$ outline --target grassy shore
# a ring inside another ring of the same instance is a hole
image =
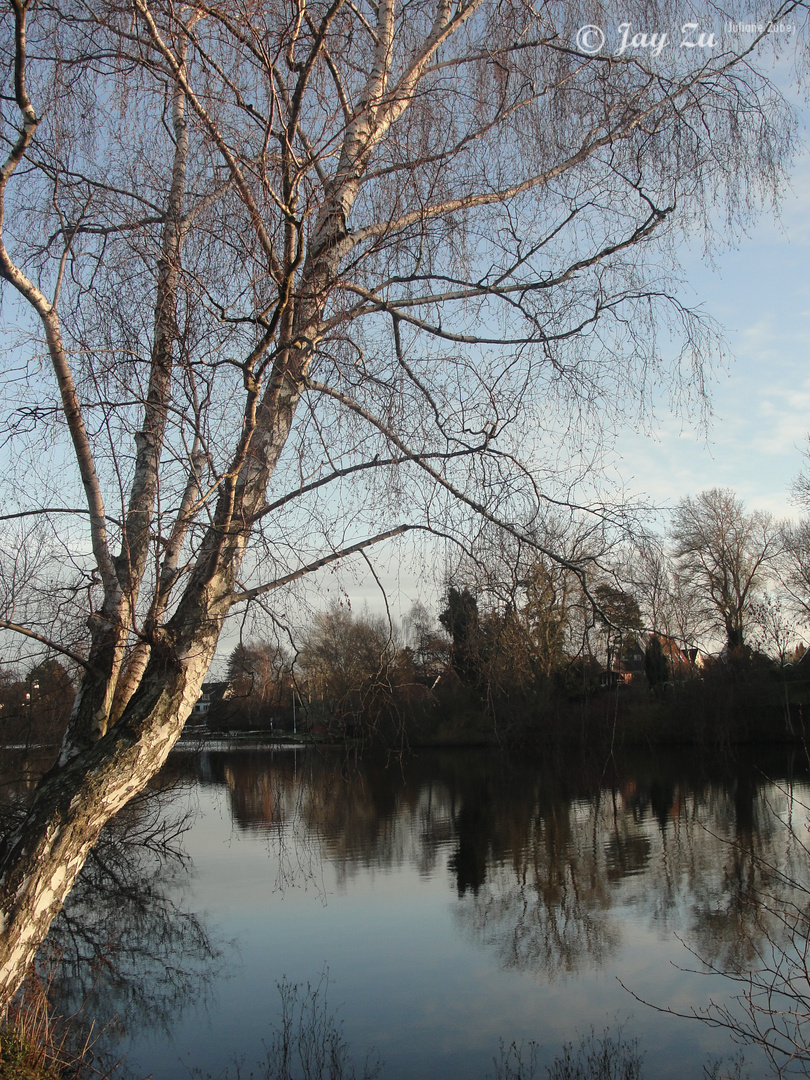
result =
[[[48,1001],[48,979],[33,971],[27,977],[20,993],[10,1008],[0,1030],[0,1080],[80,1080],[87,1077],[104,1077],[94,1060],[90,1038],[77,1038],[78,1026],[53,1014]]]

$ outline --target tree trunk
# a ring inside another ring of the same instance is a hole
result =
[[[46,776],[23,823],[5,840],[0,857],[0,1004],[8,1005],[78,875],[102,828],[159,770],[179,736],[197,698],[214,652],[223,616],[211,613],[206,625],[190,628],[186,650],[153,647],[150,663],[120,722],[95,744]]]

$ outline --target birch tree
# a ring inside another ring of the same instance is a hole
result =
[[[769,36],[690,49],[582,52],[577,29],[597,21],[615,30],[611,12],[595,4],[477,0],[300,0],[173,3],[169,0],[12,0],[2,22],[2,164],[0,168],[0,266],[6,327],[4,517],[42,517],[72,612],[87,627],[82,640],[67,647],[16,577],[0,626],[64,653],[83,672],[60,756],[0,853],[0,1001],[12,995],[104,825],[160,768],[191,712],[227,618],[255,603],[277,618],[290,584],[341,559],[368,558],[407,532],[427,529],[469,547],[479,521],[526,540],[546,501],[571,501],[575,475],[598,457],[599,433],[626,413],[647,417],[649,387],[671,375],[676,387],[700,386],[706,326],[678,300],[672,251],[682,231],[711,222],[720,203],[729,222],[775,190],[792,149],[792,128],[783,104],[758,63]],[[641,28],[678,27],[683,13],[665,3],[632,2],[624,17]],[[659,325],[683,343],[674,365],[665,366],[655,336]],[[798,3],[783,3],[774,18],[798,18]],[[736,18],[713,5],[705,19]]]

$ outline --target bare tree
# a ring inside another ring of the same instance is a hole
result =
[[[654,335],[661,321],[684,342],[681,361],[698,387],[708,342],[705,325],[680,304],[672,286],[679,222],[709,221],[712,200],[724,199],[732,218],[775,189],[793,145],[786,109],[756,62],[769,39],[661,54],[587,55],[577,49],[577,28],[599,14],[599,5],[473,0],[216,4],[159,0],[13,0],[2,22],[0,257],[8,330],[5,517],[40,516],[65,564],[61,582],[88,627],[86,641],[68,651],[83,672],[60,758],[0,854],[0,1001],[12,994],[103,826],[160,769],[194,705],[227,617],[251,603],[267,606],[295,580],[415,529],[429,529],[469,546],[480,519],[527,540],[544,499],[571,501],[572,477],[551,468],[561,440],[595,458],[599,416],[616,423],[625,404],[645,411],[647,383],[663,373]],[[680,18],[664,1],[631,3],[626,16],[652,25]],[[3,629],[31,633],[22,601],[4,609]],[[773,14],[782,19],[801,5],[786,1]],[[711,5],[713,20],[737,16]]]
[[[793,500],[805,513],[810,513],[810,436],[807,437],[807,444],[803,449],[804,463],[799,473],[794,479],[791,486],[791,492]]]
[[[672,529],[673,552],[683,584],[701,606],[716,627],[724,632],[729,650],[743,647],[745,626],[754,600],[779,550],[779,533],[770,515],[760,511],[746,512],[743,504],[730,489],[715,488],[682,500],[674,511]]]
[[[357,616],[345,607],[333,604],[329,609],[316,615],[310,627],[304,632],[298,663],[302,670],[311,708],[313,703],[317,712],[325,705],[326,716],[357,720],[369,713],[373,714],[380,705],[379,698],[390,698],[390,682],[396,650],[384,617],[365,615]]]
[[[803,452],[805,460],[802,468],[791,486],[792,499],[806,515],[795,522],[784,522],[781,528],[781,543],[782,549],[778,567],[779,580],[789,599],[794,613],[804,623],[810,616],[810,519],[807,515],[810,511],[810,442]]]
[[[788,661],[788,657],[793,655],[799,638],[806,628],[797,622],[785,596],[773,593],[763,592],[760,598],[752,604],[750,613],[754,639],[763,652],[777,661],[782,668]]]
[[[700,605],[696,604],[695,598],[685,586],[685,582],[676,574],[673,562],[663,540],[653,535],[641,535],[627,550],[618,575],[621,580],[627,582],[640,605],[644,624],[649,630],[674,642],[681,648],[693,647],[706,629]]]
[[[782,555],[779,565],[779,575],[781,583],[789,597],[795,612],[804,620],[810,615],[810,521],[804,519],[796,523],[785,524],[782,529]]]
[[[418,601],[413,604],[404,621],[406,644],[414,669],[425,685],[434,686],[449,662],[450,646],[447,637],[440,631],[438,622],[435,616],[431,614],[422,602]]]

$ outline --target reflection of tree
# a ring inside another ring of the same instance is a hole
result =
[[[619,947],[621,925],[613,913],[629,906],[663,934],[684,926],[689,943],[710,961],[740,970],[751,962],[753,943],[772,931],[761,901],[764,863],[781,860],[784,833],[774,826],[768,805],[775,792],[756,771],[740,769],[695,780],[679,771],[677,761],[620,770],[603,780],[603,762],[589,775],[580,762],[535,764],[492,753],[425,753],[400,761],[371,756],[350,763],[338,752],[269,754],[246,750],[204,754],[194,765],[201,779],[227,787],[237,827],[269,835],[279,847],[285,880],[314,872],[318,859],[330,862],[340,883],[364,870],[412,866],[425,875],[445,871],[458,899],[457,922],[482,947],[496,952],[502,965],[552,976],[605,962]]]
[[[743,814],[743,827],[719,840],[722,851],[723,881],[713,904],[696,910],[696,929],[689,949],[703,973],[723,977],[733,990],[711,1000],[707,1006],[678,1013],[727,1030],[737,1042],[755,1045],[765,1052],[777,1076],[807,1075],[810,1064],[810,847],[806,842],[810,821],[807,786],[784,785],[764,784]]]
[[[609,917],[610,902],[606,861],[594,839],[594,813],[599,801],[584,804],[554,799],[537,805],[533,821],[512,852],[512,859],[494,868],[484,889],[457,909],[458,921],[474,939],[495,952],[503,966],[542,975],[550,981],[561,972],[572,973],[586,962],[600,964],[614,951],[620,938]]]
[[[490,851],[490,805],[485,792],[481,800],[471,800],[464,803],[454,818],[457,840],[457,849],[448,864],[456,879],[458,894],[462,898],[469,889],[475,896],[486,881],[488,858]]]
[[[458,920],[475,941],[495,952],[502,967],[533,973],[551,982],[562,973],[572,974],[584,965],[599,966],[617,949],[620,938],[618,929],[593,896],[578,891],[577,882],[570,876],[543,889],[537,882],[521,884],[512,879],[501,882],[496,879],[472,904],[458,909]]]
[[[190,820],[173,805],[171,793],[152,790],[136,798],[104,831],[46,941],[45,951],[60,958],[58,974],[53,985],[56,1011],[66,1016],[78,1013],[92,1019],[95,1029],[114,1039],[143,1026],[167,1030],[188,1003],[202,1001],[217,971],[217,952],[202,921],[178,903],[179,887],[191,871],[181,840]]]
[[[137,797],[105,828],[43,946],[38,962],[49,971],[50,997],[56,1015],[77,1017],[76,1034],[86,1020],[92,1022],[97,1052],[104,1053],[104,1042],[111,1041],[110,1056],[116,1060],[120,1053],[113,1047],[121,1035],[145,1026],[168,1029],[187,1003],[203,1001],[218,969],[218,955],[204,923],[178,900],[192,870],[183,846],[183,835],[191,823],[171,787],[151,788]],[[10,829],[26,811],[28,793],[42,772],[53,762],[50,751],[6,753],[0,773],[0,835]]]
[[[691,913],[688,937],[701,957],[730,971],[750,968],[758,947],[768,944],[778,929],[764,899],[765,865],[775,866],[783,861],[784,832],[774,828],[767,802],[775,796],[772,786],[743,775],[728,783],[686,784],[664,775],[645,782],[621,783],[611,791],[582,798],[557,796],[536,805],[533,823],[507,861],[488,865],[486,884],[457,908],[458,923],[484,947],[494,950],[504,966],[542,974],[546,979],[605,961],[619,946],[619,926],[611,913],[627,903],[662,930]]]
[[[710,858],[704,859],[692,886],[692,922],[687,940],[690,947],[712,964],[739,971],[749,967],[754,962],[763,933],[770,933],[768,906],[763,900],[763,887],[766,883],[765,865],[782,863],[786,833],[776,828],[768,805],[778,793],[773,786],[744,776],[725,792],[711,792],[705,802],[711,806],[711,817],[705,809],[700,816],[705,823],[703,845]]]

